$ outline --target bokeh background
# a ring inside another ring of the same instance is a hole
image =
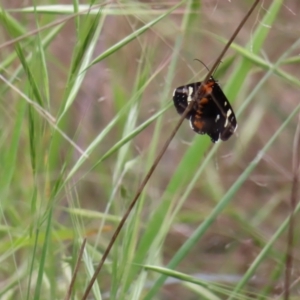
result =
[[[166,12],[179,1],[126,1],[107,3],[98,15],[99,9],[64,20],[73,15],[77,3],[80,11],[88,8],[89,1],[8,1],[2,0],[0,44],[1,73],[15,88],[1,80],[0,128],[1,236],[1,297],[31,299],[60,299],[66,293],[82,239],[87,236],[86,252],[73,292],[79,300],[95,267],[142,180],[179,119],[172,104],[172,91],[178,86],[203,79],[207,71],[195,58],[201,60],[210,68],[241,20],[249,9],[253,1],[230,0],[187,1],[126,44],[122,42],[143,26]],[[190,128],[188,122],[184,122],[165,153],[142,195],[140,202],[129,219],[97,281],[103,299],[150,299],[148,293],[162,271],[145,270],[144,266],[166,266],[207,219],[217,205],[227,201],[220,213],[216,215],[173,268],[202,281],[208,281],[214,288],[188,284],[185,278],[174,282],[171,276],[151,299],[227,299],[243,276],[289,215],[293,173],[298,149],[295,145],[299,120],[299,64],[300,44],[289,50],[300,37],[300,3],[296,0],[265,0],[260,3],[239,34],[214,74],[223,88],[237,115],[238,131],[229,141],[214,146],[207,136],[196,135]],[[287,242],[286,229],[277,238],[250,278],[238,292],[238,299],[262,299],[282,296]],[[296,217],[294,227],[294,262],[291,292],[296,299],[299,292],[299,231]],[[51,114],[57,120],[52,123],[31,104],[25,101],[20,92]],[[239,179],[256,157],[261,160],[239,185]],[[276,132],[294,112],[294,116],[277,137]],[[43,26],[60,20],[64,21],[43,31]],[[280,59],[279,64],[261,85],[267,73]],[[56,125],[77,147],[58,133]],[[276,135],[268,150],[260,155],[261,151]],[[77,149],[88,150],[88,159]],[[17,37],[23,37],[17,42],[5,45]],[[266,21],[267,15],[274,15],[274,19]],[[100,299],[94,289],[92,297]],[[101,55],[99,62],[89,65]],[[225,194],[233,187],[233,194]]]

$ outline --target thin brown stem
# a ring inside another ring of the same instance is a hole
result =
[[[199,95],[199,91],[202,91],[202,86],[206,83],[224,55],[239,32],[259,2],[261,0],[256,0],[235,31],[225,46],[223,50],[208,73],[204,80],[199,88],[198,93],[195,93],[194,97],[182,115],[169,137],[166,141],[161,150],[154,161],[153,164],[140,185],[133,199],[128,208],[117,227],[95,271],[93,276],[90,281],[82,298],[82,300],[86,300],[95,281],[109,253],[129,215],[137,202],[143,190],[154,171],[173,138],[177,132],[183,121],[188,113],[192,107],[196,97],[202,98],[200,97],[204,95]]]
[[[80,264],[83,254],[84,249],[86,244],[86,238],[85,238],[82,243],[78,257],[76,263],[74,271],[69,287],[65,298],[63,299],[65,300],[69,300],[71,296],[73,288],[75,283],[76,277],[77,276]]]

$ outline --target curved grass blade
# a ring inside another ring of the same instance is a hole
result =
[[[184,3],[186,1],[180,1],[179,3],[174,6],[165,13],[161,15],[157,18],[150,22],[145,25],[129,35],[105,51],[91,62],[91,63],[87,68],[87,69],[94,65],[118,50],[130,42],[135,39],[140,35],[147,31],[149,29],[167,16]]]

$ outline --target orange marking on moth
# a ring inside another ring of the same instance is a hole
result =
[[[195,119],[193,123],[193,126],[198,130],[202,130],[204,126],[204,122],[199,120],[200,119]]]
[[[212,89],[215,83],[215,82],[211,80],[209,81],[204,85],[203,84],[201,92],[205,94],[203,95],[207,95],[212,93]]]
[[[199,103],[201,106],[207,103],[208,103],[208,99],[206,98],[202,98]]]

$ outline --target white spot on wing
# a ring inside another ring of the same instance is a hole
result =
[[[191,118],[190,116],[189,122],[191,129],[193,129],[194,131],[194,129]]]
[[[228,118],[226,118],[224,126],[224,128],[226,128],[228,124]]]
[[[220,119],[220,116],[219,113],[215,119],[215,123],[216,122]]]
[[[194,89],[192,88],[194,87],[188,87],[188,96],[187,100],[189,104],[192,100],[192,94]]]
[[[226,128],[228,124],[228,119],[229,117],[232,113],[231,109],[230,109],[227,111],[226,118],[224,126]],[[231,119],[232,121],[232,118]]]

